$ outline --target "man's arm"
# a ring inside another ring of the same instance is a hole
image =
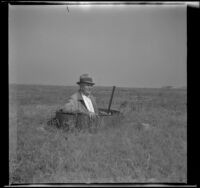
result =
[[[74,101],[71,97],[65,105],[64,104],[63,111],[68,112],[73,112],[77,110],[76,107],[75,101]]]
[[[91,94],[90,98],[92,102],[95,113],[97,116],[99,114],[98,105],[97,107],[96,98],[92,95]]]

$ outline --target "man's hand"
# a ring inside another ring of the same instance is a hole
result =
[[[97,118],[97,114],[93,112],[89,112],[89,115],[90,119],[96,119]]]

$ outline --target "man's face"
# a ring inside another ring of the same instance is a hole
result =
[[[87,96],[91,94],[93,86],[92,84],[82,83],[81,85],[80,83],[80,88],[82,93]]]

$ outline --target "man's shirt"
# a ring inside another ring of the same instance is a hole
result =
[[[95,112],[94,109],[92,102],[90,98],[83,94],[82,95],[83,99],[88,110],[89,111],[94,113]]]

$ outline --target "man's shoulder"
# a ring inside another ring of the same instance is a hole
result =
[[[93,101],[96,101],[96,97],[94,95],[90,95],[90,99]]]
[[[77,92],[73,94],[73,96],[72,94],[70,98],[74,100],[80,100],[81,98],[80,94],[81,93]]]
[[[94,95],[90,94],[91,99],[92,98],[96,98]]]

